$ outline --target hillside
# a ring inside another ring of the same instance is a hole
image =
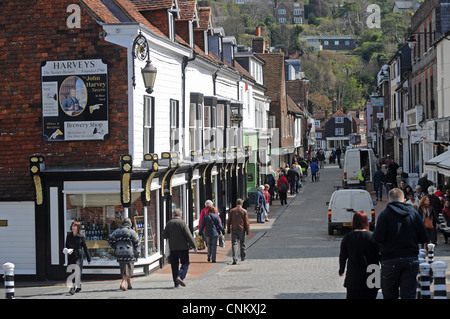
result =
[[[257,26],[261,26],[263,31],[262,35],[269,40],[271,46],[291,56],[299,56],[302,64],[302,69],[310,80],[309,85],[312,97],[317,107],[324,109],[331,107],[331,101],[336,101],[338,107],[342,107],[346,110],[352,108],[363,107],[364,103],[375,88],[375,76],[381,66],[387,62],[397,50],[399,45],[405,42],[405,38],[412,14],[410,10],[403,13],[393,13],[394,0],[378,0],[370,2],[366,0],[348,1],[326,0],[306,0],[304,4],[305,24],[299,25],[278,24],[275,19],[272,1],[260,0],[246,0],[244,4],[237,4],[232,1],[222,0],[211,1],[204,0],[199,2],[199,6],[211,6],[216,19],[215,24],[224,28],[226,34],[236,37],[238,44],[249,46]],[[299,41],[299,36],[306,35],[345,35],[355,37],[358,47],[350,54],[344,55],[327,51],[315,52],[304,43]],[[367,12],[368,5],[379,5],[380,12],[374,11]],[[278,0],[278,4],[284,1]]]

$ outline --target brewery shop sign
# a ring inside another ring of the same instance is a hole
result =
[[[108,111],[108,82],[107,65],[99,59],[91,60],[47,61],[42,63],[41,69],[42,85],[43,137],[45,141],[104,140],[109,138]]]

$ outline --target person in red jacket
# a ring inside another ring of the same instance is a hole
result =
[[[277,186],[279,195],[281,201],[281,205],[285,204],[287,204],[287,194],[289,187],[289,183],[284,173],[280,173]]]
[[[445,199],[444,208],[443,206],[442,212],[448,227],[450,224],[450,199]]]

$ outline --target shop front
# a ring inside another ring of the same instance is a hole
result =
[[[123,203],[124,184],[121,180],[121,168],[93,169],[71,169],[45,168],[41,159],[40,169],[33,169],[37,160],[31,160],[31,166],[33,179],[35,184],[36,196],[35,208],[36,212],[36,274],[38,279],[62,280],[66,278],[67,257],[63,252],[67,235],[73,221],[79,221],[86,238],[86,242],[92,261],[88,264],[86,258],[83,267],[83,275],[103,275],[120,274],[119,266],[114,255],[114,251],[109,247],[108,238],[113,231],[121,226],[123,217],[129,217],[132,221],[133,227],[141,239],[139,260],[135,263],[135,274],[147,274],[161,265],[163,257],[161,235],[161,228],[164,221],[160,207],[160,175],[165,172],[157,170],[157,160],[156,165],[149,168],[138,168],[133,170],[129,185],[129,199],[128,203]]]

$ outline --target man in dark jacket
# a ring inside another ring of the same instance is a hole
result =
[[[292,167],[287,171],[287,175],[288,181],[290,185],[291,195],[297,193],[297,184],[300,179],[300,175],[299,174],[294,167]]]
[[[427,173],[423,173],[421,178],[418,180],[418,184],[421,188],[423,193],[424,192],[426,194],[430,185],[430,180],[429,182]]]
[[[422,219],[412,206],[404,203],[404,194],[400,189],[394,188],[389,193],[390,202],[378,217],[376,227],[373,234],[373,239],[380,245],[381,261],[381,287],[384,299],[398,299],[400,289],[400,297],[403,299],[414,299],[416,295],[417,282],[416,277],[419,271],[419,263],[418,258],[419,244],[428,242],[428,234]]]
[[[184,280],[187,274],[188,268],[190,263],[189,258],[189,249],[193,248],[196,253],[197,250],[196,245],[193,237],[185,221],[181,219],[182,213],[181,209],[178,208],[173,211],[173,218],[167,223],[162,235],[163,238],[169,240],[170,253],[169,260],[171,264],[172,274],[173,280],[176,288],[180,285],[185,286]],[[181,264],[181,268],[179,268],[180,262]]]

